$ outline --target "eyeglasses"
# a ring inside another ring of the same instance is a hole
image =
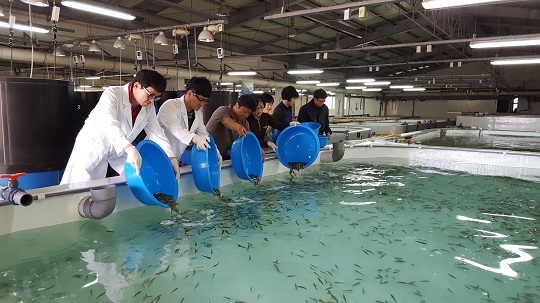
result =
[[[202,103],[207,104],[209,101],[209,99],[203,99],[199,98],[199,96],[197,94],[193,93],[193,95],[197,98],[200,103]]]
[[[157,96],[156,95],[151,93],[144,87],[142,87],[144,90],[148,95],[148,100],[154,100],[154,102],[160,101],[161,97]]]

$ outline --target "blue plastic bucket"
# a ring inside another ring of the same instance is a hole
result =
[[[330,136],[322,135],[318,135],[320,145],[320,149],[321,148],[325,147],[328,143]]]
[[[307,127],[311,129],[312,129],[316,136],[317,134],[318,136],[319,130],[321,126],[319,123],[313,122],[304,122],[297,125],[300,126]]]
[[[251,175],[255,175],[260,179],[262,178],[263,170],[262,153],[260,145],[257,138],[252,132],[248,132],[246,136],[242,136],[238,138],[233,142],[230,154],[233,168],[238,177],[245,180],[248,180],[254,184],[256,181],[249,177]]]
[[[306,168],[312,164],[317,158],[320,147],[319,138],[311,127],[300,127],[303,123],[298,126],[290,126],[282,131],[276,143],[278,147],[276,151],[279,161],[286,167],[290,168],[289,163],[293,162],[298,163],[305,163],[303,168]]]
[[[155,193],[161,193],[172,196],[176,202],[178,195],[178,183],[175,177],[175,173],[170,160],[163,150],[155,142],[148,140],[143,140],[136,146],[142,158],[142,163],[139,176],[136,175],[135,170],[130,164],[126,163],[124,168],[127,184],[134,195],[141,203],[151,206],[157,205],[168,209],[169,206],[157,200],[154,196]]]
[[[273,129],[272,132],[272,140],[273,142],[277,142],[277,140],[281,131],[276,129]]]
[[[198,190],[202,192],[210,192],[216,196],[218,196],[214,189],[220,189],[220,170],[217,152],[219,152],[212,136],[210,135],[210,141],[209,143],[210,147],[203,150],[198,150],[194,145],[191,152],[192,172],[194,182]]]

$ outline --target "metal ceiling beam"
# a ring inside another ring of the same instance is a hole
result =
[[[328,12],[332,12],[340,10],[344,10],[350,8],[356,8],[364,6],[380,5],[389,3],[400,2],[395,0],[365,0],[361,1],[325,7],[319,7],[310,9],[306,9],[298,11],[287,12],[266,16],[263,18],[266,20],[271,20],[283,18],[288,18],[298,16],[304,16],[316,14],[320,14]]]
[[[184,6],[168,1],[164,0],[150,0],[148,1],[154,3],[158,4],[184,12],[187,12],[193,15],[201,17],[205,19],[214,19],[218,17],[217,15],[202,12],[199,10]]]
[[[537,21],[540,20],[540,9],[521,8],[517,7],[506,6],[488,5],[484,5],[475,7],[474,11],[474,15],[480,16],[502,18],[528,19]],[[467,14],[468,12],[465,7],[459,10],[463,14]]]

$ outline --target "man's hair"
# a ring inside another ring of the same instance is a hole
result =
[[[186,88],[186,92],[190,90],[195,94],[201,95],[209,99],[212,93],[212,85],[210,81],[205,77],[198,77],[194,76],[187,82],[185,86]]]
[[[239,107],[245,107],[250,108],[253,112],[256,111],[257,105],[257,103],[254,98],[250,95],[241,95],[236,102],[237,103]]]
[[[321,89],[318,89],[314,91],[314,99],[326,99],[328,96],[325,90]]]
[[[292,101],[290,100],[293,98],[298,98],[299,96],[299,94],[296,89],[292,86],[288,86],[284,88],[283,89],[281,94],[282,100]]]
[[[253,94],[251,95],[254,100],[258,103],[258,102],[263,100],[262,97],[262,95],[260,94]]]
[[[274,99],[271,95],[267,93],[263,93],[261,96],[264,104],[265,104],[265,105],[269,103],[273,104],[274,103]]]
[[[156,71],[147,69],[143,69],[137,72],[131,83],[132,85],[136,82],[139,82],[144,88],[153,87],[157,92],[161,93],[165,91],[167,84],[166,80],[161,74]]]

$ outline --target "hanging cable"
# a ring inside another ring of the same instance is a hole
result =
[[[192,76],[191,63],[190,59],[190,55],[189,40],[188,36],[186,36],[186,40],[187,56],[188,67],[190,76],[190,79]],[[196,34],[196,30],[194,27],[194,34],[195,40],[197,36]]]
[[[10,33],[9,38],[10,58],[10,72],[12,73],[12,77],[14,72],[13,65],[13,35],[14,35],[13,31],[13,27],[15,23],[15,15],[14,17],[11,13],[13,0],[10,0],[9,15],[9,31]]]
[[[34,44],[33,31],[30,31],[31,49],[31,59],[30,76],[28,77],[32,78],[33,76],[34,57]],[[32,27],[32,23],[31,8],[32,5],[28,5],[29,13],[29,26]]]

